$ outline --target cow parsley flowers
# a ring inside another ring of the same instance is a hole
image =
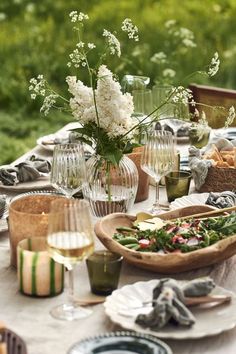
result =
[[[153,123],[156,118],[155,112],[168,102],[173,105],[183,105],[188,106],[189,102],[192,106],[200,105],[193,101],[192,91],[182,86],[174,87],[164,103],[157,107],[138,123],[132,116],[134,109],[132,96],[128,93],[122,93],[121,86],[104,62],[108,55],[121,57],[121,45],[118,37],[119,33],[114,33],[106,29],[102,31],[101,36],[104,41],[104,49],[100,56],[98,63],[93,65],[89,62],[97,48],[93,42],[86,42],[84,37],[86,33],[84,27],[89,19],[88,15],[81,12],[73,11],[68,15],[78,36],[78,40],[73,51],[69,55],[68,67],[72,69],[87,69],[89,86],[86,85],[74,75],[68,76],[66,81],[70,98],[64,98],[50,87],[43,74],[31,79],[29,89],[32,100],[41,95],[43,102],[40,111],[47,115],[51,108],[65,109],[70,112],[81,125],[77,130],[78,136],[81,141],[93,146],[98,154],[109,163],[117,165],[124,154],[130,152],[135,145],[132,138],[136,129],[143,125]],[[176,26],[176,22],[173,20],[166,23],[166,29],[174,38],[179,40],[184,47],[195,47],[194,36],[192,32],[185,28]],[[165,79],[173,80],[177,72],[170,65],[168,56],[163,50],[152,55],[151,62],[160,65],[166,65],[162,69],[162,75]],[[138,29],[128,17],[121,23],[121,29],[128,37],[135,42],[139,40]],[[218,53],[216,51],[207,69],[207,73],[210,77],[215,75],[218,71],[220,62]],[[226,123],[228,127],[235,118],[235,109],[231,107]]]

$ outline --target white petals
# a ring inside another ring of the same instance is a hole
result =
[[[79,15],[77,11],[72,11],[69,15],[70,19],[71,17],[71,22],[81,22],[81,24],[84,20],[88,20],[89,18],[89,16],[88,15],[81,12],[80,11]]]
[[[228,116],[225,123],[225,127],[227,128],[232,124],[234,120],[236,115],[234,106],[231,106],[229,109]]]
[[[103,35],[107,40],[110,51],[110,54],[115,55],[116,53],[119,58],[121,56],[121,52],[120,43],[118,39],[117,39],[115,35],[105,29],[104,28]]]
[[[111,138],[123,135],[135,125],[135,121],[130,117],[133,112],[133,101],[132,96],[128,93],[122,95],[120,84],[116,81],[113,78],[112,72],[104,65],[99,67],[98,74],[97,88],[95,91],[97,112],[99,117],[99,126],[104,129]],[[72,111],[74,117],[83,124],[87,124],[93,122],[97,124],[97,118],[94,104],[92,88],[86,86],[79,80],[77,81],[75,76],[70,76],[66,78],[69,87],[69,91],[73,96],[70,101],[70,104]]]
[[[41,113],[44,113],[44,115],[47,115],[52,107],[56,102],[56,100],[58,96],[59,95],[53,94],[48,95],[50,96],[46,96],[43,102],[43,104],[40,110]]]
[[[172,102],[175,103],[182,103],[187,106],[189,103],[193,98],[192,91],[189,89],[182,87],[184,86],[179,86],[172,89],[173,96],[172,97]]]
[[[175,77],[176,73],[176,71],[172,69],[168,68],[164,69],[162,73],[164,78],[165,77],[171,78]]]
[[[127,32],[129,40],[130,39],[134,39],[135,41],[139,41],[138,32],[138,28],[132,22],[130,18],[126,18],[122,23],[122,28],[121,26],[122,31]]]
[[[172,19],[165,22],[165,27],[168,29],[176,24],[176,20]]]
[[[156,53],[152,56],[150,60],[154,63],[157,64],[163,64],[167,62],[167,55],[163,52],[161,52],[163,51]]]
[[[76,48],[77,47],[71,54],[69,54],[70,61],[67,63],[68,67],[71,67],[73,65],[75,68],[79,68],[82,64],[82,66],[86,66],[86,60],[85,53],[80,49],[84,47],[84,43],[80,41],[80,42],[76,44]]]
[[[207,74],[211,77],[215,75],[218,72],[220,64],[220,61],[218,52],[215,52],[215,53],[212,59],[211,58],[211,62],[209,66]]]
[[[46,92],[46,82],[43,75],[38,75],[37,78],[31,78],[30,81],[29,91],[31,91],[31,98],[34,99],[39,95],[41,96],[45,96]]]
[[[93,49],[97,47],[96,46],[94,43],[88,43],[87,45],[89,49]]]

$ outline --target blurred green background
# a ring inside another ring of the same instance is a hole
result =
[[[37,137],[53,132],[72,120],[70,116],[53,111],[46,117],[39,115],[40,100],[31,101],[28,89],[29,78],[43,73],[54,88],[69,97],[65,80],[66,75],[75,74],[82,80],[87,80],[83,70],[76,72],[67,67],[68,55],[74,49],[77,39],[68,15],[73,9],[89,14],[90,18],[86,26],[86,38],[97,45],[98,54],[104,44],[101,34],[104,28],[113,31],[118,29],[123,19],[129,16],[138,27],[140,34],[140,41],[135,43],[122,36],[122,57],[118,60],[113,57],[109,58],[108,66],[121,78],[125,74],[144,74],[151,77],[154,82],[161,74],[161,68],[150,60],[154,53],[164,50],[168,57],[174,56],[170,67],[176,71],[174,83],[180,84],[185,76],[194,71],[204,68],[209,62],[215,51],[219,52],[221,60],[220,72],[210,80],[202,77],[195,81],[221,87],[236,88],[236,67],[235,63],[236,51],[236,28],[235,24],[236,12],[236,0],[223,0],[219,1],[209,0],[202,1],[198,0],[123,0],[116,1],[111,0],[34,0],[0,0],[0,152],[0,164],[10,162],[35,145]],[[176,19],[176,26],[185,27],[194,32],[196,47],[185,49],[170,36],[165,26],[165,21]],[[97,57],[91,57],[92,62],[96,63]]]

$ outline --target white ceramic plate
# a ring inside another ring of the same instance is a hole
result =
[[[55,140],[55,138],[61,139],[66,138],[67,138],[70,132],[68,131],[64,131],[63,133],[59,133],[47,135],[39,138],[37,140],[37,145],[38,145],[44,149],[48,151],[49,151],[53,152],[55,145],[53,144],[48,145],[47,143]]]
[[[205,205],[207,199],[209,195],[209,193],[194,193],[196,194],[192,194],[175,199],[174,201],[170,203],[170,209],[172,210],[188,206],[197,205]]]
[[[196,319],[196,323],[190,328],[188,328],[181,326],[168,325],[158,331],[153,331],[150,329],[145,329],[135,323],[135,319],[138,314],[150,311],[150,308],[144,308],[141,310],[133,310],[129,308],[136,306],[142,302],[152,300],[152,292],[157,282],[157,280],[146,281],[138,282],[131,285],[127,285],[113,292],[112,295],[108,296],[104,304],[106,313],[114,323],[118,324],[124,328],[156,336],[160,338],[185,339],[193,339],[216,335],[228,330],[233,329],[236,325],[236,295],[233,293],[221,287],[216,287],[212,293],[213,294],[226,295],[231,295],[232,299],[230,303],[220,305],[210,308],[204,308],[196,307],[191,309]]]
[[[35,190],[48,189],[52,188],[50,183],[50,179],[48,174],[47,176],[42,176],[36,180],[34,181],[20,183],[12,186],[8,186],[6,185],[0,184],[0,188],[2,191],[19,192],[25,192]]]

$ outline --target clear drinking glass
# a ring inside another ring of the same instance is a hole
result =
[[[170,103],[164,103],[168,98],[171,94],[172,86],[168,85],[156,85],[152,87],[153,103],[155,108],[159,107],[163,105],[156,113],[156,115],[160,118],[173,117],[174,113],[173,112],[173,105]]]
[[[124,76],[121,82],[122,90],[124,92],[128,92],[132,94],[133,90],[143,90],[147,88],[147,86],[150,82],[150,78],[145,76],[131,75],[130,76],[129,74]]]
[[[59,144],[55,146],[53,156],[51,175],[51,182],[52,186],[68,197],[72,197],[76,193],[81,190],[84,182],[86,178],[86,171],[84,153],[82,144],[78,143],[72,143],[70,144]]]
[[[49,215],[49,220],[47,241],[48,251],[50,255],[56,262],[64,264],[68,271],[69,281],[69,294],[68,303],[63,304],[52,309],[50,313],[55,318],[69,321],[79,319],[86,317],[92,313],[90,309],[77,306],[74,300],[74,268],[77,263],[89,257],[94,252],[94,238],[93,225],[91,219],[89,207],[89,203],[85,200],[67,199],[60,198],[52,202]]]
[[[170,132],[153,130],[155,131],[147,133],[147,141],[144,147],[142,156],[141,161],[141,168],[156,181],[156,199],[151,211],[152,214],[157,214],[162,212],[159,202],[159,183],[162,177],[172,170],[175,160],[175,152],[173,135]]]

